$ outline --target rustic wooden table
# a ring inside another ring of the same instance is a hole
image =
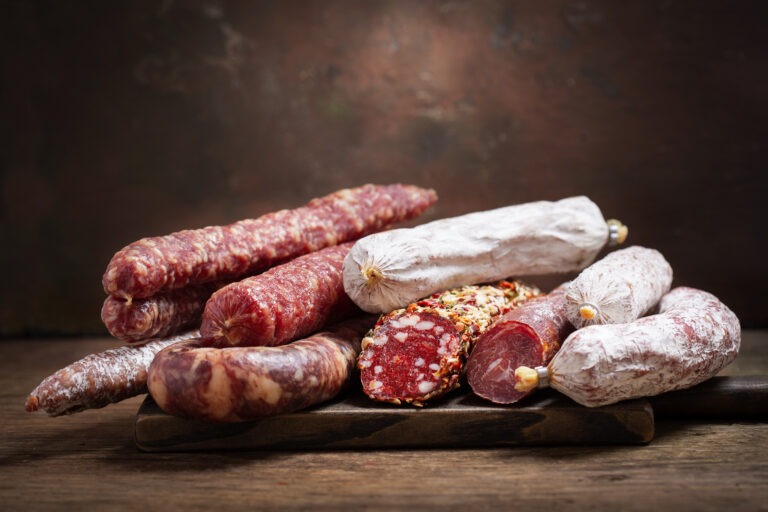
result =
[[[460,449],[153,454],[138,452],[133,442],[133,422],[142,396],[108,407],[58,419],[24,412],[25,395],[45,376],[86,354],[115,346],[114,340],[103,338],[69,339],[0,340],[0,403],[4,412],[0,445],[0,510],[144,510],[158,508],[194,510],[207,509],[390,509],[499,510],[512,508],[530,510],[590,509],[595,510],[768,510],[768,423],[736,421],[658,421],[655,439],[649,445],[602,447],[526,447],[483,449]],[[768,330],[744,332],[741,355],[725,373],[729,375],[768,374]]]

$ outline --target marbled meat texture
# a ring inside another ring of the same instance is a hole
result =
[[[236,422],[254,420],[266,416],[296,411],[327,400],[335,396],[346,387],[355,371],[355,362],[360,349],[360,339],[375,321],[375,317],[369,316],[346,321],[325,331],[280,347],[233,347],[221,349],[203,347],[199,344],[172,347],[158,354],[149,369],[149,392],[162,410],[177,416],[212,422]]]
[[[214,291],[227,283],[217,282],[198,286],[192,286],[155,295],[151,297],[129,301],[111,296],[107,297],[100,312],[102,320],[112,336],[130,343],[165,337],[189,328],[199,328],[205,304]]]
[[[491,285],[471,285],[442,292],[381,317],[374,330],[363,341],[363,350],[358,362],[364,391],[371,399],[399,404],[403,402],[418,405],[447,393],[458,386],[468,353],[476,340],[498,316],[506,313],[525,301],[540,294],[539,290],[517,281],[502,281]]]
[[[181,335],[137,345],[128,345],[89,355],[56,372],[43,380],[29,395],[26,402],[26,410],[30,412],[41,409],[51,416],[57,416],[74,413],[87,409],[99,408],[147,392],[147,371],[155,355],[163,349],[175,344],[184,344],[198,338],[198,331],[192,331]]]
[[[613,252],[584,270],[570,283],[566,292],[566,313],[570,322],[577,328],[589,325],[625,323],[630,322],[649,312],[670,289],[673,277],[672,268],[659,251],[638,246],[633,246]],[[590,315],[584,316],[585,310]]]
[[[103,277],[103,286],[107,294],[126,299],[149,297],[163,290],[170,290],[220,280],[230,280],[252,274],[286,260],[330,246],[353,240],[381,230],[392,224],[416,217],[437,200],[434,191],[407,185],[394,184],[386,186],[370,185],[344,190],[313,200],[304,207],[291,210],[283,210],[254,219],[243,220],[226,226],[213,226],[195,230],[185,230],[165,236],[145,238],[126,246],[113,256]]]
[[[496,403],[507,404],[516,402],[533,391],[522,392],[515,389],[515,370],[521,366],[533,367],[546,365],[559,349],[561,344],[574,329],[566,317],[564,299],[566,284],[560,286],[544,297],[532,298],[498,319],[477,341],[468,359],[466,372],[468,383],[476,395]]]
[[[736,358],[740,346],[741,330],[738,318],[732,311],[709,292],[679,286],[664,296],[660,302],[659,313],[625,324],[591,326],[578,330],[568,337],[548,368],[550,385],[579,403],[591,407],[610,404],[626,399],[657,395],[664,392],[691,387],[714,376]]]
[[[361,313],[343,290],[342,263],[352,244],[348,243],[315,252],[295,259],[271,269],[259,275],[225,286],[212,295],[205,307],[201,330],[204,345],[220,347],[235,346],[271,346],[280,345],[312,333],[329,323]]]

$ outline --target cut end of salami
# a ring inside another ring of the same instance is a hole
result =
[[[39,402],[39,398],[35,395],[29,395],[27,398],[25,406],[25,410],[28,412],[33,412],[38,410]]]
[[[399,404],[403,402],[420,405],[431,397],[440,395],[458,386],[459,371],[461,367],[462,339],[453,322],[436,314],[426,312],[414,313],[406,312],[385,322],[376,331],[374,336],[363,338],[363,353],[358,362],[364,391],[371,399]],[[364,350],[371,345],[375,345],[377,350]]]

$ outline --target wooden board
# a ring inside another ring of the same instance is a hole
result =
[[[506,446],[519,445],[573,445],[642,444],[650,441],[654,434],[653,412],[649,402],[643,399],[597,408],[585,408],[551,390],[544,390],[526,400],[523,406],[499,406],[477,398],[467,391],[454,393],[442,401],[423,408],[376,403],[364,396],[361,391],[353,391],[324,405],[298,412],[266,418],[259,421],[235,424],[213,424],[181,419],[166,414],[148,397],[142,405],[135,421],[135,441],[138,448],[145,451],[244,450],[340,449],[404,447],[411,448]]]

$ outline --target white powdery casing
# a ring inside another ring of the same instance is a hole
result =
[[[582,269],[591,263],[609,238],[609,229],[597,205],[584,195],[554,202],[541,201],[511,206],[434,221],[417,227],[387,231],[365,237],[356,242],[344,261],[343,274],[345,291],[360,308],[371,313],[387,313],[436,292],[465,285],[495,281],[515,276],[571,272]],[[370,283],[362,273],[366,268],[375,268],[381,274],[376,283]]]
[[[582,405],[593,407],[611,404],[622,400],[655,395],[674,390],[687,388],[711,378],[735,359],[740,346],[741,330],[738,318],[731,310],[710,293],[686,287],[677,287],[662,298],[659,313],[626,324],[590,326],[576,331],[568,337],[548,367],[549,385]]]
[[[565,297],[566,315],[569,321],[577,328],[593,325],[626,323],[635,320],[650,311],[671,288],[673,273],[672,268],[659,251],[638,246],[633,246],[613,252],[584,270],[568,286]],[[580,312],[585,305],[595,313],[592,319],[583,318]]]

